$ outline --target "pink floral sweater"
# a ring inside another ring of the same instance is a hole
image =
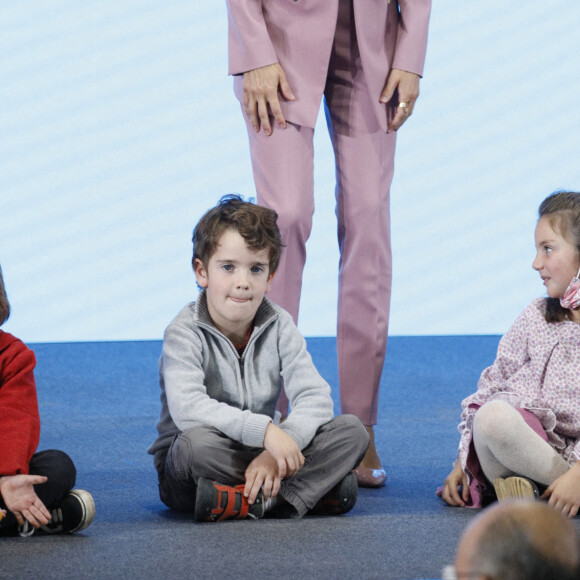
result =
[[[580,324],[570,321],[547,323],[544,317],[546,298],[537,298],[528,305],[500,341],[496,359],[493,365],[484,370],[478,384],[478,390],[462,402],[462,420],[458,427],[461,434],[460,449],[460,460],[464,470],[472,436],[473,420],[477,409],[490,400],[503,400],[518,408],[527,409],[537,417],[546,433],[549,442],[570,465],[580,459]]]

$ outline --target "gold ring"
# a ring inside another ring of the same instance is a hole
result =
[[[409,106],[410,100],[406,100],[399,103],[398,107],[403,109],[404,113],[406,113],[406,115],[409,111]]]

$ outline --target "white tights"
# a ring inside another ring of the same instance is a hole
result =
[[[482,470],[490,482],[499,477],[503,478],[514,475],[521,475],[544,485],[548,485],[568,471],[569,467],[566,461],[526,423],[521,414],[506,401],[491,401],[482,406],[475,415],[473,427],[473,442]]]

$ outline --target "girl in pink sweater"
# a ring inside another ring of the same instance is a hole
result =
[[[536,256],[531,266],[539,273],[549,297],[535,299],[520,315],[500,342],[495,363],[483,372],[476,392],[463,400],[461,421],[458,428],[461,434],[458,459],[438,494],[451,506],[481,507],[486,497],[493,498],[494,493],[501,500],[507,497],[540,497],[569,517],[576,515],[580,505],[580,357],[580,193],[558,192],[544,199],[539,209],[539,218],[535,232]]]

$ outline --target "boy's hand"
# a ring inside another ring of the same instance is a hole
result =
[[[466,503],[469,499],[470,495],[467,475],[464,472],[461,466],[459,455],[454,468],[450,473],[445,480],[441,498],[448,504],[452,506],[458,506],[465,507]],[[460,493],[459,489],[459,485],[462,485],[462,489]]]
[[[278,475],[281,479],[294,475],[301,468],[305,461],[304,457],[295,441],[283,431],[272,423],[267,426],[264,439],[264,448],[269,451],[276,461],[278,466]]]
[[[51,514],[36,494],[34,490],[33,485],[41,484],[47,482],[48,477],[22,474],[0,477],[0,494],[8,510],[14,514],[20,526],[24,525],[24,520],[27,520],[33,527],[37,528],[42,524],[47,524],[51,518]]]
[[[568,472],[559,477],[546,489],[540,498],[548,500],[548,504],[568,517],[573,517],[578,513],[580,506],[580,465],[576,462]]]
[[[253,504],[261,488],[263,489],[264,499],[275,497],[278,493],[280,487],[281,479],[278,475],[278,465],[275,459],[268,451],[264,450],[261,454],[256,457],[248,466],[245,472],[246,484],[245,482],[244,496],[248,498],[248,503]]]

